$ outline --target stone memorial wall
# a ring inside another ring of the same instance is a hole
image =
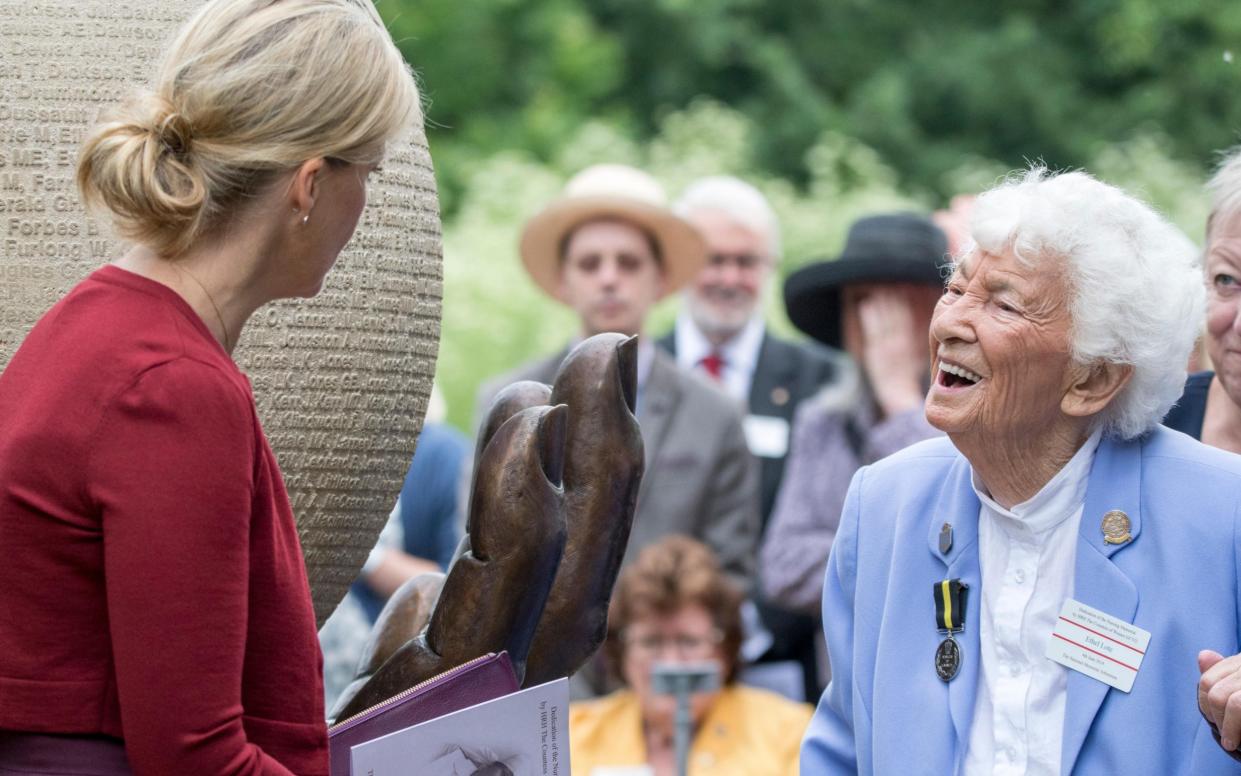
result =
[[[342,598],[391,510],[406,471],[424,415],[438,349],[441,293],[441,240],[434,176],[422,130],[392,150],[382,172],[371,177],[369,200],[356,233],[316,299],[274,303],[258,311],[244,331],[234,357],[251,378],[262,421],[283,470],[298,523],[320,624]],[[75,162],[81,142],[100,111],[149,81],[164,44],[199,4],[183,0],[43,2],[0,0],[0,369],[7,362],[38,317],[85,275],[119,255],[124,246],[110,235],[108,223],[84,215],[74,183]]]

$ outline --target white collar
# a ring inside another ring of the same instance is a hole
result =
[[[1094,456],[1101,438],[1101,428],[1095,430],[1073,456],[1033,497],[1009,509],[1002,506],[992,498],[971,466],[971,483],[976,494],[982,503],[996,514],[1026,528],[1030,532],[1037,535],[1054,528],[1077,511],[1083,505]],[[998,521],[1002,526],[1008,521]]]
[[[739,332],[717,349],[702,333],[684,306],[678,314],[674,331],[677,364],[683,368],[692,369],[716,349],[727,365],[743,374],[750,374],[756,367],[765,332],[765,324],[761,315],[756,312]]]

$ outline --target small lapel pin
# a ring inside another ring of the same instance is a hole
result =
[[[1130,520],[1126,513],[1120,510],[1110,510],[1102,517],[1101,529],[1104,536],[1104,542],[1108,544],[1117,545],[1129,542],[1132,538],[1130,533],[1131,525]]]
[[[779,406],[784,406],[790,399],[790,393],[785,387],[775,387],[771,393],[771,399],[774,405]]]
[[[951,550],[953,543],[953,530],[950,523],[946,522],[942,526],[939,535],[938,545],[941,555],[946,555]]]

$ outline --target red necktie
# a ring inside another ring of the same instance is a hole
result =
[[[722,371],[724,361],[718,352],[714,351],[702,359],[700,363],[711,378],[717,381],[721,381]]]

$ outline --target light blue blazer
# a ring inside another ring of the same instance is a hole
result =
[[[977,538],[980,504],[971,486],[969,465],[946,438],[925,441],[857,472],[851,485],[826,575],[823,617],[834,677],[802,742],[802,776],[828,774],[947,775],[959,773],[969,736],[980,665],[979,618],[981,582]],[[1074,599],[1152,632],[1151,642],[1129,695],[1075,671],[1069,671],[1060,773],[1106,776],[1113,774],[1240,774],[1241,766],[1220,750],[1196,707],[1197,651],[1211,648],[1228,656],[1241,651],[1241,565],[1238,558],[1238,515],[1241,502],[1241,458],[1203,445],[1182,434],[1161,427],[1136,442],[1101,441],[1089,478],[1075,561]],[[963,657],[959,675],[948,684],[935,674],[934,655],[941,638],[934,624],[933,582],[958,576],[970,587],[965,631],[957,637]],[[1132,540],[1122,545],[1104,544],[1100,518],[1116,508],[1130,517]],[[940,554],[938,537],[942,523],[951,522],[956,536],[948,553]]]

